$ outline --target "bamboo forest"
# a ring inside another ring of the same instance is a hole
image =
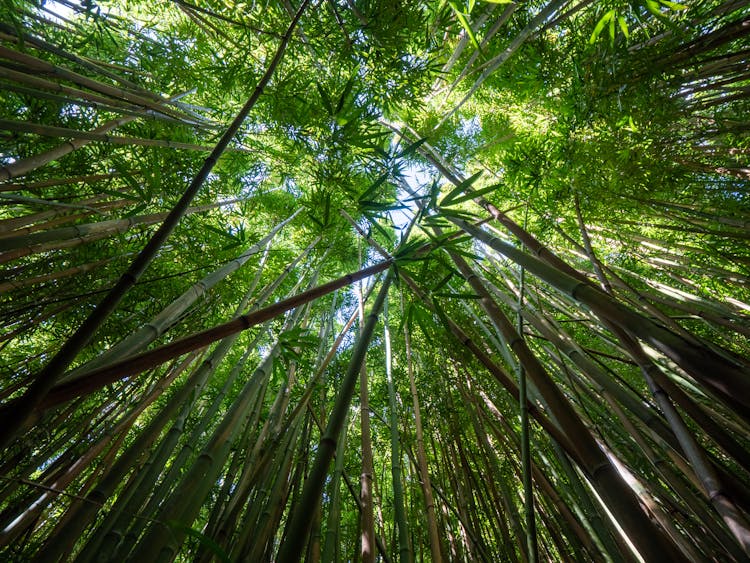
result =
[[[745,0],[2,0],[0,15],[0,562],[264,562],[742,562],[750,561],[750,7]]]

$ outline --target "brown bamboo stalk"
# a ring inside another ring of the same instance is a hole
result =
[[[67,385],[62,384],[55,387],[41,404],[43,410],[83,394],[88,394],[112,382],[147,370],[188,352],[201,348],[225,337],[248,329],[294,308],[312,301],[337,289],[386,270],[391,265],[391,261],[385,261],[299,294],[252,313],[241,316],[236,319],[139,355],[131,357],[88,373],[85,377],[71,382]]]

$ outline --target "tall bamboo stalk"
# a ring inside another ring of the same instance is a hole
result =
[[[352,356],[327,425],[325,433],[321,438],[311,470],[306,480],[300,501],[293,510],[285,530],[285,538],[279,549],[277,560],[292,563],[300,560],[306,543],[315,507],[322,492],[327,473],[345,422],[360,370],[381,309],[386,298],[393,275],[387,275],[368,316],[367,321],[358,337],[354,347]]]
[[[185,192],[147,244],[113,288],[36,377],[22,398],[17,402],[0,411],[0,448],[6,447],[18,433],[24,429],[30,415],[50,391],[64,371],[93,337],[95,332],[109,316],[127,292],[138,280],[183,216],[190,203],[194,198],[250,111],[255,105],[280,63],[292,34],[310,0],[304,0],[292,21],[266,71],[248,100],[227,129]]]
[[[402,482],[402,474],[401,463],[402,455],[399,436],[399,429],[398,406],[392,370],[391,340],[389,325],[388,308],[388,300],[386,299],[383,311],[385,362],[389,401],[389,415],[391,447],[391,474],[393,490],[395,519],[398,529],[399,559],[400,563],[411,563],[412,557],[404,501],[404,492]]]

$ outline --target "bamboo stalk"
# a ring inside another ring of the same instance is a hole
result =
[[[109,135],[98,128],[90,132],[63,127],[52,126],[22,121],[0,119],[0,130],[5,130],[17,133],[26,133],[50,137],[65,137],[90,141],[102,142],[117,145],[153,147],[162,147],[185,150],[202,151],[208,152],[214,150],[214,147],[162,139],[150,139],[121,135]],[[136,116],[120,118],[118,126],[122,125],[137,118]],[[14,177],[9,166],[4,166],[3,170],[6,174],[5,179]],[[231,147],[227,151],[244,152],[251,152],[246,149]]]
[[[329,466],[337,446],[355,388],[358,375],[377,321],[378,315],[384,303],[392,279],[392,275],[387,275],[368,316],[367,321],[357,339],[350,362],[343,380],[324,435],[321,438],[313,464],[304,486],[301,499],[292,512],[285,531],[285,538],[282,542],[276,560],[293,563],[300,559],[305,546],[315,507],[322,492]]]
[[[234,320],[144,353],[89,372],[86,376],[66,384],[57,385],[46,399],[40,403],[40,408],[45,409],[69,400],[81,394],[87,394],[109,383],[144,371],[188,352],[201,348],[225,337],[248,329],[290,310],[357,281],[386,270],[392,264],[388,260],[340,278],[276,303],[263,309],[241,316]]]
[[[547,265],[460,219],[450,216],[449,220],[476,238],[507,257],[523,265],[526,269],[550,284],[563,293],[586,305],[600,317],[609,321],[653,345],[688,373],[707,386],[737,413],[750,421],[750,383],[739,368],[709,349],[697,350],[682,338],[652,321],[628,309],[597,289]]]
[[[162,224],[120,279],[82,324],[37,376],[22,398],[11,407],[6,406],[0,415],[0,448],[5,447],[25,428],[27,419],[53,387],[65,370],[93,337],[95,332],[112,313],[126,293],[139,279],[166,240],[175,228],[208,176],[264,90],[280,63],[292,34],[310,0],[304,0],[292,21],[266,71],[243,107],[222,136],[200,170]]]

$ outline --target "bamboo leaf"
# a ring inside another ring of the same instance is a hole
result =
[[[420,139],[406,147],[403,151],[396,155],[396,158],[403,158],[412,154],[421,146],[427,141],[427,137]]]
[[[329,116],[333,116],[334,114],[333,108],[330,97],[326,91],[320,83],[316,81],[316,86],[324,106]]]
[[[358,199],[359,199],[360,203],[363,203],[374,195],[377,190],[388,178],[390,174],[386,173],[381,175],[378,179],[361,194]]]
[[[449,205],[457,205],[483,196],[489,193],[493,193],[502,184],[495,184],[478,190],[474,190],[462,196],[456,198],[450,201]]]
[[[688,6],[686,5],[670,1],[671,0],[659,0],[660,3],[664,5],[673,10],[678,11],[687,10]]]
[[[192,528],[177,520],[170,520],[164,523],[174,530],[184,533],[189,536],[198,540],[199,544],[213,553],[218,559],[224,563],[231,563],[231,560],[229,556],[221,547],[221,546],[212,539],[199,531]]]
[[[604,28],[609,22],[609,21],[615,17],[615,11],[616,10],[612,9],[607,12],[602,17],[595,26],[591,36],[588,43],[593,44],[597,40]],[[648,2],[653,0],[647,0]]]
[[[471,26],[465,15],[461,9],[455,1],[456,0],[448,0],[449,4],[453,10],[456,17],[470,39],[472,43],[477,50],[481,52],[482,51],[481,46],[477,39]]]
[[[479,171],[467,179],[462,182],[447,194],[443,199],[440,204],[441,207],[451,205],[453,200],[470,187],[481,175],[483,171]]]
[[[337,115],[341,112],[351,92],[354,84],[355,78],[354,74],[347,82],[339,98],[336,106],[335,113]]]

